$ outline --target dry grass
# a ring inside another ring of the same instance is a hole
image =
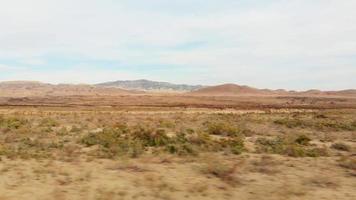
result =
[[[11,110],[0,110],[0,194],[9,199],[29,198],[27,191],[31,191],[34,199],[50,199],[56,197],[66,199],[233,199],[240,197],[244,199],[279,199],[288,198],[319,199],[312,193],[318,188],[323,190],[325,199],[347,199],[343,194],[355,195],[353,188],[355,165],[355,132],[353,121],[356,117],[356,112],[349,110],[317,111],[292,113],[284,112],[237,112],[231,113],[201,112],[161,112],[164,108],[137,108],[140,111],[120,112],[101,110],[45,109],[15,108]],[[315,172],[326,171],[323,178],[314,177]],[[289,188],[281,191],[288,180]],[[333,190],[335,195],[326,195]]]

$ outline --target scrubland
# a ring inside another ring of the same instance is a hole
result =
[[[284,110],[277,113],[266,110],[258,112],[214,111],[210,109],[194,111],[185,109],[166,112],[168,109],[152,108],[126,111],[122,110],[110,111],[103,109],[55,109],[50,107],[39,109],[28,107],[18,108],[0,108],[0,200],[17,199],[246,199],[356,199],[356,111],[351,109],[311,110]]]

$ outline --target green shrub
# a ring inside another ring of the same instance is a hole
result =
[[[207,123],[207,132],[210,134],[214,135],[231,136],[236,136],[241,135],[241,130],[236,126],[234,126],[227,122],[209,122],[211,123]]]
[[[278,138],[273,139],[269,139],[261,138],[257,139],[257,152],[262,153],[267,153],[278,154],[287,155],[293,157],[311,157],[328,156],[329,154],[327,148],[314,148],[306,147],[304,142],[309,140],[301,139],[299,142],[295,141],[291,141],[285,138],[278,137]]]
[[[304,119],[294,118],[288,118],[278,119],[274,121],[274,123],[279,125],[283,125],[289,128],[294,128],[298,127],[303,128],[311,128],[319,130],[323,130],[344,131],[355,131],[356,129],[356,121],[338,121],[327,118],[316,118],[309,119],[309,118]]]
[[[305,149],[297,145],[287,145],[283,151],[283,154],[293,157],[305,157],[307,153],[306,153]]]
[[[26,125],[27,125],[28,121],[24,119],[14,118],[16,117],[6,118],[2,118],[4,117],[0,118],[0,128],[17,129],[18,129]]]
[[[119,129],[109,129],[105,128],[102,132],[96,133],[91,133],[85,136],[81,139],[81,143],[85,144],[87,146],[99,145],[101,152],[98,154],[103,157],[113,158],[119,156],[128,155],[131,157],[137,157],[144,152],[144,144],[140,140],[127,136],[125,130]]]
[[[223,139],[220,142],[220,143],[225,150],[226,151],[228,151],[234,154],[240,154],[245,150],[244,145],[244,141],[242,137],[233,137],[235,138]]]
[[[132,134],[133,138],[141,141],[146,146],[152,146],[150,147],[159,146],[163,146],[169,143],[169,139],[164,129],[161,129],[155,130],[145,127],[138,127]]]
[[[197,155],[198,153],[198,152],[194,147],[194,146],[189,143],[170,143],[172,144],[168,144],[165,149],[166,151],[172,154],[175,154],[181,156],[193,155]]]
[[[258,146],[257,147],[257,152],[262,153],[263,153],[282,154],[284,151],[285,142],[283,138],[281,138],[279,137],[274,139],[258,138],[256,142]]]
[[[175,123],[171,121],[167,120],[162,120],[164,119],[160,120],[159,121],[159,126],[163,128],[174,128],[175,127]]]
[[[95,133],[90,133],[82,138],[81,141],[81,143],[85,144],[87,146],[99,145],[106,148],[109,148],[116,145],[116,144],[120,143],[120,137],[122,133],[120,129],[107,129],[107,128],[102,131],[103,132]]]
[[[59,123],[55,120],[51,118],[45,118],[43,119],[42,119],[39,125],[45,127],[54,127],[59,126]]]

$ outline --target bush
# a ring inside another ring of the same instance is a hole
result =
[[[14,118],[15,117],[11,118],[2,118],[4,117],[0,118],[0,128],[14,129],[18,129],[24,126],[28,123],[28,121],[24,119]]]
[[[331,148],[342,151],[351,151],[351,147],[349,145],[342,143],[336,143],[332,144]]]
[[[285,138],[283,138],[277,137],[279,138],[271,139],[260,138],[256,140],[258,145],[257,150],[257,152],[262,153],[267,153],[278,154],[287,155],[293,157],[311,157],[328,156],[329,154],[327,148],[308,148],[304,145],[307,140],[303,137],[301,137],[305,139],[301,139],[297,141],[299,142],[294,141],[291,142]]]
[[[311,140],[310,138],[304,135],[302,135],[298,137],[295,141],[295,143],[302,145],[308,145]]]
[[[347,169],[356,170],[356,158],[352,157],[343,157],[338,161],[340,166]]]
[[[220,142],[220,143],[225,150],[226,151],[230,152],[234,154],[240,154],[245,150],[244,145],[244,141],[242,137],[233,137],[235,138],[223,139]]]
[[[161,129],[155,130],[145,127],[137,127],[135,131],[132,133],[132,137],[137,140],[141,140],[145,147],[146,146],[156,147],[159,146],[163,146],[169,143],[169,139],[164,129]]]
[[[274,123],[279,125],[283,125],[289,128],[294,128],[298,127],[303,128],[311,128],[319,130],[324,130],[345,131],[355,131],[356,129],[356,121],[338,121],[327,118],[317,118],[309,119],[289,118],[285,118],[281,119],[278,119],[274,121]]]
[[[59,125],[59,123],[53,119],[51,118],[45,118],[41,120],[40,125],[40,126],[49,127],[55,127]]]
[[[85,136],[81,139],[81,143],[85,144],[87,146],[99,145],[101,152],[99,152],[99,156],[104,157],[113,158],[119,156],[128,155],[131,157],[137,157],[144,152],[144,144],[139,140],[128,136],[125,130],[119,129],[111,129],[105,128],[102,132],[96,133],[91,133]]]
[[[306,152],[305,149],[299,146],[295,145],[288,145],[288,147],[287,145],[283,151],[283,154],[293,157],[304,157],[306,156]]]
[[[274,139],[258,138],[256,142],[258,143],[257,152],[264,153],[281,154],[284,152],[284,148],[285,142],[283,138],[281,138],[279,137]]]
[[[317,147],[315,148],[307,149],[306,151],[306,155],[304,156],[311,157],[318,157],[323,156],[321,157],[329,156],[329,152],[327,148],[325,147]]]
[[[85,144],[87,146],[99,145],[106,148],[109,148],[118,144],[119,142],[120,144],[120,138],[122,133],[120,129],[107,129],[107,128],[102,131],[103,132],[95,133],[90,133],[82,138],[81,141],[81,143]]]
[[[294,119],[286,118],[282,118],[284,119],[279,119],[274,121],[275,124],[287,126],[289,128],[301,127],[303,128],[307,126],[307,124],[303,121],[299,119]]]
[[[235,174],[237,169],[237,164],[232,165],[223,161],[215,159],[209,159],[200,169],[201,173],[214,176],[227,183],[233,186],[234,186],[239,183],[241,182]]]
[[[168,152],[172,154],[175,154],[181,156],[193,155],[197,155],[198,153],[198,152],[194,147],[194,146],[188,143],[171,143],[173,144],[168,144],[165,149]]]
[[[236,126],[231,125],[230,123],[224,122],[211,122],[207,124],[207,132],[210,134],[214,135],[229,136],[236,136],[241,135],[241,130]]]

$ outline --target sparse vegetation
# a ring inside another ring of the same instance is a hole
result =
[[[326,118],[304,118],[294,117],[291,117],[287,118],[283,118],[275,120],[274,123],[276,124],[285,126],[289,128],[308,128],[316,130],[324,130],[343,131],[355,131],[356,129],[356,121],[345,120],[339,121],[334,120]]]
[[[356,170],[356,159],[355,157],[351,157],[343,156],[345,157],[341,157],[339,160],[339,165],[344,168],[352,170]]]
[[[257,152],[263,153],[267,153],[287,155],[293,157],[312,157],[327,156],[329,155],[328,151],[326,147],[312,147],[304,146],[309,143],[310,139],[308,137],[304,136],[299,136],[298,138],[291,142],[288,138],[278,137],[273,139],[259,138],[257,141],[258,146],[257,148]]]
[[[207,125],[207,131],[208,133],[213,135],[228,136],[237,136],[241,134],[241,130],[236,126],[232,125],[231,123],[225,122],[208,122]]]
[[[239,179],[237,175],[237,171],[238,165],[225,162],[221,160],[219,160],[215,158],[205,158],[207,159],[200,169],[201,173],[206,174],[206,175],[216,177],[229,184],[230,185],[235,186],[235,185],[240,183],[241,180]]]
[[[332,147],[334,149],[342,151],[351,151],[351,147],[348,145],[344,143],[340,142],[332,144],[331,148]]]
[[[0,116],[0,174],[9,180],[13,177],[27,176],[24,178],[16,178],[20,181],[39,184],[44,183],[73,189],[79,186],[88,194],[91,190],[83,185],[94,185],[98,182],[116,187],[96,189],[98,198],[156,198],[167,199],[173,194],[185,199],[210,198],[236,198],[235,187],[242,188],[236,191],[260,190],[259,181],[278,191],[282,179],[290,182],[290,188],[279,195],[308,196],[310,189],[320,188],[327,190],[347,187],[340,181],[348,181],[354,176],[355,162],[352,155],[355,144],[353,138],[355,132],[351,130],[354,113],[337,112],[307,113],[288,114],[284,113],[215,114],[206,113],[190,114],[180,112],[152,114],[123,112],[100,112],[96,111],[58,112],[52,111],[25,115],[20,112]],[[329,168],[336,178],[324,174],[325,178],[317,180],[312,172],[316,170],[322,171]],[[25,168],[15,167],[7,163],[27,163],[28,166],[37,165],[31,172],[22,172]],[[117,183],[130,186],[134,185],[136,192],[128,188],[118,187]],[[19,187],[23,187],[27,184],[11,183]],[[333,120],[332,125],[327,125],[329,120]],[[0,184],[4,189],[10,186]],[[337,166],[340,170],[331,170]]]

